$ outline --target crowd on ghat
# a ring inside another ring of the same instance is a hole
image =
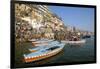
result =
[[[46,28],[41,28],[41,27],[38,29],[32,28],[32,24],[31,26],[28,22],[27,24],[27,21],[22,21],[24,20],[17,22],[16,21],[15,30],[16,32],[15,33],[17,42],[26,41],[31,40],[29,39],[34,39],[35,38],[36,39],[45,38],[59,40],[63,40],[67,39],[69,40],[73,40],[73,38],[76,38],[71,36],[77,36],[77,40],[79,37],[76,33],[67,32],[63,30],[53,30],[50,28],[44,27]],[[52,32],[54,35],[51,35]],[[46,34],[48,35],[45,35]]]
[[[16,25],[15,24],[15,29],[16,33],[15,31],[16,39],[18,41],[25,41],[31,38],[32,38],[32,26],[31,25],[26,22],[28,21],[24,21],[22,20],[20,21],[15,23]]]
[[[18,21],[18,19],[15,24],[17,25],[15,25],[15,29],[16,41],[19,42],[23,41],[21,42],[26,41],[27,41],[31,39],[35,39],[33,38],[38,39],[45,38],[59,40],[66,40],[64,39],[73,40],[71,41],[75,40],[79,40],[80,36],[77,35],[77,33],[72,33],[71,31],[67,32],[69,31],[59,30],[53,30],[52,28],[48,27],[43,27],[45,28],[41,27],[38,29],[32,27],[32,25],[30,25],[27,21],[21,20]],[[54,35],[51,34],[52,32],[53,34]]]
[[[32,28],[32,25],[29,24],[29,23],[27,23],[27,21],[24,21],[22,20],[18,22],[18,19],[17,22],[15,24],[17,24],[15,25],[15,30],[16,32],[15,32],[15,35],[16,35],[16,40],[17,40],[17,42],[21,42],[21,41],[27,41],[33,38],[35,38],[35,39],[40,39],[40,38],[56,39],[56,40],[62,40],[65,39],[65,37],[66,35],[65,32],[61,30],[55,30],[55,31],[50,28],[39,28],[38,30],[34,28]],[[49,35],[46,35],[50,37],[46,37],[45,33],[48,33]],[[54,35],[50,35],[49,33],[51,33],[51,32],[54,33]],[[53,37],[52,36],[53,36]],[[52,37],[52,38],[51,37]]]

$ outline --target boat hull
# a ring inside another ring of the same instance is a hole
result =
[[[46,53],[40,56],[34,57],[24,58],[24,62],[29,63],[27,62],[32,62],[44,59],[55,55],[59,53],[63,48],[58,48],[60,49],[57,49],[53,51]]]

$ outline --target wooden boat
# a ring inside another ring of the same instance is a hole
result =
[[[29,40],[30,42],[34,42],[38,40],[39,39],[33,39]]]
[[[56,41],[52,41],[54,42],[50,42],[46,45],[41,45],[43,44],[38,45],[38,43],[35,48],[32,48],[28,50],[31,52],[33,52],[38,51],[38,50],[47,48],[58,44],[60,42]]]
[[[40,42],[51,41],[52,41],[52,40],[44,38],[40,39],[32,39],[28,41],[33,42],[38,42],[36,41]]]
[[[41,47],[39,47],[35,49],[35,48],[33,49],[37,51],[33,52],[32,52],[28,54],[24,54],[24,61],[27,62],[31,62],[41,60],[52,56],[55,55],[60,52],[63,48],[65,44],[63,43],[59,43],[58,41],[58,43],[51,46],[46,47],[48,46],[43,47],[45,46]],[[52,42],[52,44],[53,44],[53,43]]]
[[[35,52],[40,50],[44,48],[46,48],[46,46],[38,46],[36,47],[28,50],[31,52]]]
[[[52,42],[53,40],[46,39],[42,39],[38,40],[32,39],[34,40],[31,40],[33,45],[35,46],[39,46],[48,45],[48,42]]]
[[[86,42],[87,41],[83,39],[81,40],[76,41],[72,41],[64,40],[60,42],[62,42],[68,44],[76,45],[77,44],[82,44]]]
[[[32,45],[35,46],[43,46],[46,45],[44,46],[48,45],[48,42],[42,42],[40,43],[36,42],[32,42]]]
[[[82,37],[83,39],[87,38],[91,38],[91,36],[90,35],[86,35]]]

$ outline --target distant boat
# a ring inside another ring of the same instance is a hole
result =
[[[86,40],[82,39],[82,40],[75,41],[71,41],[65,40],[62,41],[60,42],[68,44],[73,45],[82,44],[86,42]]]
[[[86,35],[82,37],[83,39],[87,38],[91,38],[91,35]]]
[[[65,44],[64,43],[60,43],[60,42],[55,41],[50,44],[48,45],[50,46],[42,46],[35,48],[31,49],[30,48],[31,52],[30,54],[24,54],[24,61],[27,62],[31,62],[41,60],[52,56],[57,54],[58,53],[63,49]],[[33,51],[34,51],[34,52],[33,53]]]

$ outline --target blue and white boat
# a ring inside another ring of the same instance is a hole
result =
[[[35,51],[28,54],[24,54],[24,61],[27,62],[31,62],[41,60],[52,56],[55,55],[61,51],[63,50],[61,49],[63,49],[65,44],[63,43],[57,42],[59,41],[53,41],[55,42],[50,42],[52,43],[48,44],[48,46],[40,46],[36,48],[32,49],[29,49],[32,51],[33,50]]]
[[[38,50],[47,48],[58,44],[60,43],[57,41],[51,41],[53,42],[49,42],[47,45],[43,44],[45,45],[41,44],[36,44],[35,46],[37,47],[29,49],[29,51],[33,52],[38,51]]]

